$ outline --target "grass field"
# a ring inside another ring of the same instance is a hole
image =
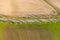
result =
[[[14,23],[16,24],[3,23],[1,21],[0,26],[0,40],[2,40],[2,32],[5,30],[3,29],[7,27],[11,27],[24,28],[33,28],[31,29],[40,28],[46,28],[50,30],[53,35],[51,36],[53,36],[53,40],[59,40],[60,30],[59,32],[60,28],[60,22],[56,22],[55,24],[55,22],[47,23],[22,23],[18,24]]]

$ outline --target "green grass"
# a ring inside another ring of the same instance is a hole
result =
[[[34,28],[32,29],[37,28],[46,28],[50,30],[53,34],[53,40],[59,40],[59,34],[60,26],[60,22],[55,23],[53,22],[51,23],[26,23],[28,24],[23,23],[18,25],[18,28]]]
[[[54,23],[56,22],[46,23],[36,23],[38,22],[32,23],[25,23],[15,24],[3,23],[5,22],[1,23],[0,24],[0,40],[2,40],[2,31],[3,31],[5,27],[11,27],[24,28],[30,28],[34,29],[37,28],[46,28],[50,30],[53,34],[53,40],[59,40],[59,39],[60,35],[59,37],[60,33],[59,35],[60,31],[59,32],[60,28],[60,22]]]

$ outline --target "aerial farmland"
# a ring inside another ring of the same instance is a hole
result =
[[[60,40],[60,0],[0,0],[0,40]]]

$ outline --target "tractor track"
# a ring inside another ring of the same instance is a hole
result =
[[[46,29],[40,28],[42,29],[36,29],[24,28],[18,28],[8,27],[7,29],[6,27],[3,33],[3,37],[4,39],[2,40],[52,40],[52,36],[50,31]]]
[[[16,30],[14,32],[14,28],[8,28],[6,29],[4,35],[5,33],[5,37],[3,34],[3,37],[6,38],[2,40],[17,40],[17,37],[15,32]]]
[[[47,30],[49,29],[44,28],[40,28],[39,30],[38,28],[40,35],[40,39],[43,40],[53,40],[52,34],[51,31]]]

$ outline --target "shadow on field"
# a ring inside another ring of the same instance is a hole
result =
[[[52,40],[52,37],[51,32],[47,29],[43,28],[35,29],[23,28],[16,28],[12,27],[8,27],[4,29],[3,36],[3,40]]]

